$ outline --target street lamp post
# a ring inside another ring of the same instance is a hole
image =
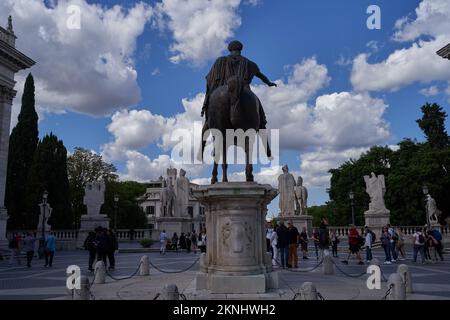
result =
[[[351,201],[352,217],[352,224],[355,225],[356,225],[355,221],[355,217],[354,202],[354,192],[352,191],[349,192],[349,197]]]
[[[425,201],[424,199],[426,214],[426,221],[428,229],[432,228],[431,227],[431,224],[428,210],[427,199],[427,195],[429,194],[429,190],[427,186],[425,184],[422,188],[422,190],[425,196]]]
[[[114,215],[114,231],[117,235],[117,219],[118,207],[119,197],[116,193],[114,196],[114,206],[115,210]]]
[[[46,212],[46,208],[47,204],[48,194],[47,190],[44,190],[42,197],[42,204],[41,208],[42,212],[41,234],[40,242],[39,257],[40,258],[44,257],[45,243],[45,230]]]

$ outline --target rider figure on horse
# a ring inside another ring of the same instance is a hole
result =
[[[238,41],[233,41],[228,44],[229,55],[218,58],[206,77],[207,85],[205,98],[201,114],[201,116],[205,115],[207,121],[207,110],[209,106],[209,102],[210,94],[217,88],[223,85],[228,85],[232,91],[231,103],[236,104],[239,102],[240,94],[244,87],[250,88],[251,81],[255,76],[262,80],[266,84],[271,87],[277,85],[269,80],[265,75],[261,73],[257,64],[241,55],[243,47],[242,43]],[[260,104],[259,112],[260,118],[260,129],[265,129],[267,121],[261,103]]]

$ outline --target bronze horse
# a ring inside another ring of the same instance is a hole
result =
[[[202,115],[206,112],[206,119],[202,134],[201,159],[207,142],[203,140],[205,131],[214,129],[220,132],[222,136],[222,150],[214,150],[214,164],[212,173],[211,184],[217,183],[218,167],[218,160],[222,155],[222,165],[223,175],[222,182],[228,182],[227,173],[227,146],[237,145],[237,138],[232,141],[226,141],[226,133],[227,129],[246,131],[250,129],[256,133],[261,129],[265,129],[266,121],[264,112],[260,101],[250,88],[250,84],[254,76],[258,77],[269,86],[277,86],[261,73],[257,64],[240,55],[243,45],[238,41],[232,41],[228,47],[231,55],[218,58],[207,76],[207,90]],[[244,143],[246,170],[245,168],[246,182],[254,181],[251,149],[254,140],[246,136]],[[268,142],[264,146],[268,157],[272,158]]]

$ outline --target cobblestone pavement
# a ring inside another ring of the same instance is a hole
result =
[[[68,265],[79,265],[83,275],[93,276],[87,269],[87,262],[88,254],[84,251],[56,252],[53,268],[43,268],[43,260],[34,259],[31,268],[21,265],[8,266],[8,261],[0,261],[0,299],[50,299],[61,298],[66,295],[65,284],[66,280],[65,273]],[[283,299],[291,299],[303,282],[310,281],[315,283],[319,292],[327,299],[381,299],[384,294],[386,285],[384,282],[382,290],[368,290],[365,285],[367,274],[360,277],[350,277],[337,270],[335,275],[325,276],[321,274],[321,267],[311,272],[295,272],[284,270],[278,270],[280,279],[280,291],[276,293]],[[181,291],[192,292],[195,274],[198,270],[198,263],[187,272],[171,274],[163,274],[151,267],[151,278],[144,280],[140,277],[116,282],[109,277],[104,289],[94,287],[93,291],[100,295],[102,299],[151,299],[159,293],[164,284],[170,282],[176,283]],[[410,298],[415,299],[450,299],[450,263],[448,254],[446,261],[427,264],[415,264],[409,259],[390,265],[382,265],[382,270],[386,277],[395,272],[399,263],[404,263],[408,265],[412,273],[415,294]],[[200,254],[168,252],[164,257],[156,253],[146,253],[153,263],[164,270],[171,271],[183,270],[197,260]],[[116,256],[116,269],[112,274],[116,277],[123,277],[132,274],[137,268],[142,253],[121,253]],[[346,265],[341,262],[347,255],[342,251],[339,258],[335,259],[337,266],[344,272],[351,275],[362,274],[367,266],[356,265],[356,261],[352,260]],[[318,263],[311,250],[309,260],[300,260],[299,266],[302,270],[314,267]],[[383,262],[383,252],[378,248],[373,255]],[[263,298],[265,296],[253,297],[246,298]],[[225,296],[215,298],[233,298]],[[265,298],[274,298],[272,295]]]

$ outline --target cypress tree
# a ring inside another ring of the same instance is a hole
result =
[[[39,210],[38,204],[41,203],[44,190],[48,191],[48,203],[53,210],[51,216],[48,222],[52,227],[52,229],[67,229],[72,227],[73,218],[71,212],[69,182],[67,172],[67,151],[62,141],[51,133],[40,141],[36,150],[28,181],[27,190],[27,197],[28,210],[31,214],[29,218],[30,224],[29,228],[36,228],[38,220]]]
[[[7,172],[7,177],[5,195],[5,202],[10,218],[8,222],[9,229],[22,228],[26,225],[26,205],[24,200],[26,189],[27,179],[34,155],[38,142],[38,116],[35,109],[35,90],[33,77],[30,73],[26,79],[22,99],[22,104],[18,119],[18,123],[12,131],[9,141],[9,150]]]

